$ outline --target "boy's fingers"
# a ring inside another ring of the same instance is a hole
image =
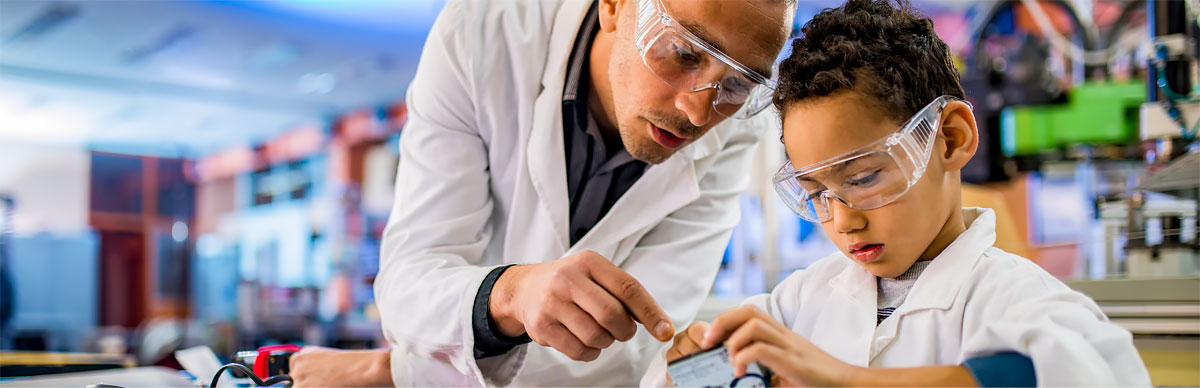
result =
[[[736,377],[740,377],[744,376],[749,365],[754,362],[758,362],[772,369],[779,370],[778,366],[782,365],[783,358],[783,352],[777,347],[764,343],[755,343],[744,349],[732,355],[730,362],[734,368],[734,373]]]
[[[701,350],[697,342],[691,340],[686,333],[679,333],[675,338],[674,343],[668,353],[668,361],[672,361],[676,359],[696,352]],[[671,352],[675,352],[678,356],[673,358],[671,356]]]
[[[705,334],[711,326],[709,323],[702,321],[697,321],[688,327],[685,331],[686,336],[693,342],[697,344],[701,344]]]
[[[756,308],[748,305],[727,312],[720,315],[712,322],[711,326],[705,334],[700,344],[704,348],[711,348],[724,341],[745,322],[758,315]]]
[[[777,346],[781,346],[785,345],[785,340],[782,335],[778,332],[774,326],[759,317],[753,317],[745,322],[729,336],[729,338],[724,342],[731,352],[736,352],[755,343],[765,343]]]
[[[685,330],[677,334],[674,338],[674,342],[667,354],[667,360],[670,362],[696,352],[703,350],[700,346],[700,340],[710,326],[707,322],[697,321],[692,324]]]
[[[683,356],[675,347],[671,347],[666,354],[666,359],[668,363],[669,363],[675,360],[683,357]]]

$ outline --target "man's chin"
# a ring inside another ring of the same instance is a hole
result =
[[[636,160],[652,165],[660,164],[668,160],[674,153],[688,145],[686,143],[677,149],[669,149],[657,143],[654,139],[649,136],[642,136],[622,130],[621,132],[622,142],[628,153]]]
[[[635,159],[646,163],[652,165],[660,164],[668,160],[674,153],[674,151],[666,149],[655,144],[639,147],[627,148],[631,156]]]

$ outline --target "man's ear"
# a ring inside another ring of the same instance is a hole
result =
[[[952,101],[944,108],[942,116],[942,133],[945,144],[945,152],[941,156],[943,165],[946,171],[957,171],[963,168],[976,152],[978,147],[978,131],[976,122],[970,107],[962,101]]]
[[[618,15],[623,5],[623,1],[617,0],[598,0],[598,17],[601,31],[612,33],[617,29]]]

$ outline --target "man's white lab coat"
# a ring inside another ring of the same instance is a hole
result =
[[[1091,298],[1073,290],[1029,260],[995,248],[995,214],[991,209],[963,208],[963,216],[968,229],[930,263],[917,280],[901,307],[876,327],[877,278],[839,252],[789,276],[771,292],[747,300],[827,352],[845,362],[862,367],[911,367],[937,365],[959,365],[972,358],[1015,350],[1033,360],[1038,386],[1150,386],[1150,378],[1128,331],[1110,322]],[[660,356],[647,374],[644,385],[665,386],[665,362]]]
[[[690,322],[711,287],[730,231],[739,217],[736,196],[747,185],[749,153],[763,133],[778,131],[768,124],[772,112],[763,112],[756,121],[727,121],[659,165],[651,166],[589,233],[572,246],[568,237],[568,199],[563,145],[562,98],[568,57],[590,2],[542,0],[498,1],[449,1],[432,28],[407,98],[408,120],[401,137],[395,204],[382,240],[381,265],[374,289],[385,336],[392,346],[392,374],[397,386],[553,385],[558,386],[636,385],[661,345],[643,327],[632,341],[614,344],[592,362],[575,362],[551,348],[525,344],[505,355],[477,361],[473,358],[472,305],[484,275],[498,265],[546,262],[584,250],[595,250],[638,279],[671,317],[678,329]]]

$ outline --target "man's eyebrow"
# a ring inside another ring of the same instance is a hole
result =
[[[690,32],[721,52],[729,56],[728,52],[722,44],[713,38],[713,35],[701,24],[682,21],[678,21],[682,26]],[[770,63],[767,67],[757,67],[743,63],[742,64],[751,70],[766,78],[772,78]]]

